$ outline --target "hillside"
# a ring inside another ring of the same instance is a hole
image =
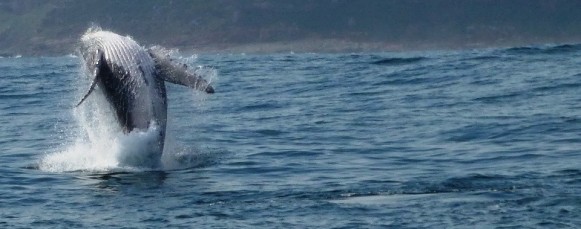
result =
[[[581,42],[581,1],[567,0],[514,0],[510,1],[484,0],[461,1],[455,0],[246,0],[169,0],[165,1],[149,0],[125,0],[121,1],[105,0],[3,0],[0,4],[0,55],[54,55],[71,53],[80,35],[93,24],[123,34],[129,34],[145,44],[155,44],[202,51],[332,51],[353,51],[440,48],[456,48],[539,43]]]

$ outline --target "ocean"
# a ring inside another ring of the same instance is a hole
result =
[[[0,228],[579,228],[581,224],[581,45],[542,45],[537,46],[469,50],[325,54],[312,53],[262,54],[199,54],[180,58],[213,83],[216,93],[209,96],[178,85],[168,85],[168,135],[160,169],[126,165],[118,156],[139,154],[146,134],[127,136],[115,132],[108,107],[94,95],[79,107],[74,107],[89,87],[80,59],[73,55],[57,57],[0,57]]]

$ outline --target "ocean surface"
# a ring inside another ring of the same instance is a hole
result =
[[[168,84],[169,108],[168,135],[161,168],[133,167],[118,158],[123,154],[140,154],[144,136],[115,133],[108,106],[93,95],[79,108],[74,107],[90,85],[76,56],[0,58],[0,228],[452,228],[581,228],[581,45],[545,45],[538,46],[474,50],[382,53],[234,55],[220,54],[202,54],[182,57],[180,61],[187,63],[211,81],[217,92],[211,96],[181,86]]]

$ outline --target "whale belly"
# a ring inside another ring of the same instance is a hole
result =
[[[158,126],[162,136],[165,129],[167,114],[166,94],[164,82],[156,77],[155,63],[146,50],[129,37],[122,36],[106,31],[99,31],[85,34],[82,38],[82,53],[90,72],[99,72],[96,76],[99,81],[98,85],[109,102],[113,107],[120,125],[128,133],[135,129],[146,130],[154,123]]]

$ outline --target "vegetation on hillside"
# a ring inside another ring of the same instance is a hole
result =
[[[360,49],[395,48],[433,48],[537,43],[542,42],[575,42],[581,39],[581,1],[571,0],[513,0],[509,1],[487,0],[460,1],[456,0],[227,0],[124,0],[120,1],[112,0],[3,0],[0,4],[0,53],[43,54],[55,54],[71,52],[80,35],[92,24],[123,34],[129,34],[147,44],[158,44],[176,47],[187,47],[199,49],[221,49],[239,46],[257,47],[261,44],[280,44],[291,49],[310,49],[318,46],[309,44],[332,44],[350,46],[357,45]]]

